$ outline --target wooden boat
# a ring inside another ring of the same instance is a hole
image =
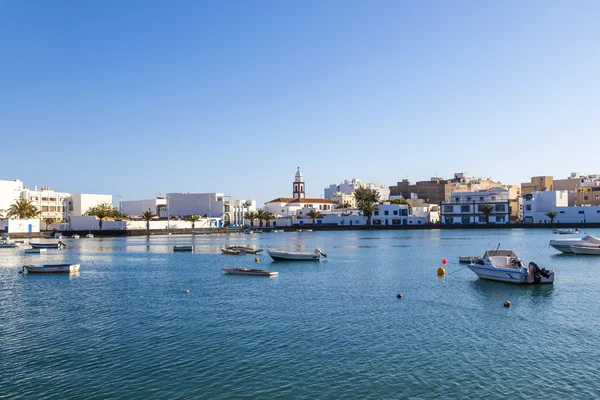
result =
[[[478,256],[459,256],[459,263],[471,263],[472,261],[481,258]]]
[[[278,275],[278,272],[274,271],[262,270],[246,268],[222,268],[222,272],[223,271],[228,274],[246,275],[263,276],[274,276]]]
[[[277,250],[268,250],[268,254],[271,256],[274,261],[320,261],[321,256],[326,257],[328,256],[324,253],[322,253],[320,249],[316,248],[313,253],[303,252],[293,252]]]
[[[262,249],[255,249],[251,247],[245,246],[228,246],[224,248],[221,248],[221,251],[225,254],[231,254],[235,255],[240,254],[256,254],[263,251]]]
[[[26,271],[29,273],[71,273],[78,272],[80,268],[80,264],[49,264],[45,265],[24,265],[22,271],[22,272]]]
[[[29,249],[25,249],[25,253],[30,254],[39,254],[47,252],[47,249],[45,248],[33,248]]]
[[[174,246],[173,249],[174,252],[193,252],[193,246],[189,245],[180,245],[178,246]]]
[[[59,241],[58,243],[33,243],[29,242],[32,248],[36,248],[55,249],[66,248],[66,246],[63,242]]]

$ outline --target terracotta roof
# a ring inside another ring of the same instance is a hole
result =
[[[334,202],[328,199],[312,198],[302,198],[300,199],[292,199],[291,203],[314,203],[329,204],[333,204]]]
[[[266,203],[282,202],[280,203],[288,203],[294,200],[294,198],[285,198],[279,197],[281,198],[277,198]]]

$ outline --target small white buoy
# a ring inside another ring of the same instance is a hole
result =
[[[186,294],[189,294],[191,292],[189,291],[191,290],[188,289],[184,290],[185,295]]]
[[[511,302],[508,300],[507,299],[504,303],[504,307],[509,308],[511,307]]]

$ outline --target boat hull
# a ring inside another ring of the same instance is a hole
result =
[[[552,284],[554,280],[554,273],[552,272],[549,278],[541,277],[540,282],[528,282],[527,268],[496,268],[483,265],[472,264],[467,267],[481,279],[522,285],[537,284]]]
[[[578,255],[600,255],[600,245],[572,245],[571,248],[572,252]]]
[[[49,243],[30,243],[31,247],[34,248],[56,249],[62,248],[61,247],[61,245],[57,243],[47,244]]]
[[[278,272],[274,271],[263,270],[259,270],[247,268],[222,268],[222,272],[223,271],[228,274],[242,275],[257,276],[274,276],[278,275]]]
[[[174,252],[193,252],[193,246],[174,246],[173,249]]]
[[[44,265],[40,266],[32,265],[25,265],[24,268],[29,273],[70,273],[79,272],[80,264],[56,264],[52,265]]]
[[[270,251],[268,253],[274,261],[320,261],[320,254],[310,253],[290,253]]]
[[[15,243],[3,243],[5,244],[0,244],[0,248],[18,248],[19,246],[19,244]]]
[[[30,254],[39,254],[47,252],[47,249],[43,248],[34,248],[30,249],[25,249],[25,253]]]

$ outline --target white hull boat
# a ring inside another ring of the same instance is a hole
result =
[[[274,271],[262,270],[246,268],[222,268],[222,272],[223,271],[228,274],[246,275],[261,276],[274,276],[278,275],[278,272]]]
[[[94,238],[94,235],[90,233],[88,233],[87,235],[86,233],[86,238]]]
[[[600,239],[592,236],[588,235],[582,238],[570,239],[562,239],[550,240],[549,245],[558,250],[564,253],[574,253],[573,248],[572,250],[571,245],[600,244]]]
[[[43,248],[32,248],[30,249],[25,249],[25,253],[28,254],[37,254],[46,253],[47,251],[47,249]]]
[[[553,233],[556,234],[575,234],[580,232],[577,228],[573,229],[574,228],[563,228],[561,229],[553,229]]]
[[[75,234],[70,237],[74,239],[78,239],[81,237],[79,236],[81,235]]]
[[[554,271],[541,268],[531,261],[527,267],[515,253],[509,250],[489,250],[480,258],[471,263],[468,268],[476,274],[481,279],[518,284],[552,284],[554,280]]]
[[[572,252],[579,255],[600,255],[600,243],[591,243],[587,242],[589,243],[582,243],[572,244],[571,247]]]
[[[328,256],[317,248],[313,253],[303,252],[293,252],[277,250],[268,250],[268,253],[274,261],[319,261],[321,256],[326,257]]]
[[[81,264],[49,264],[47,265],[24,265],[22,271],[26,271],[29,273],[71,273],[78,272]]]

